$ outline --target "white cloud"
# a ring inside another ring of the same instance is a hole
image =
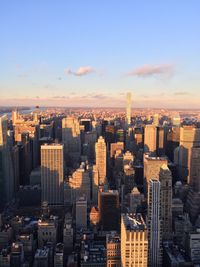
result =
[[[82,76],[90,74],[95,72],[95,69],[93,67],[89,66],[83,66],[79,67],[76,71],[73,71],[69,68],[64,69],[64,74],[67,75]]]

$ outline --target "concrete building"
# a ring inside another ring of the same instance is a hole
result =
[[[118,230],[119,228],[119,194],[117,190],[108,190],[110,191],[100,192],[99,193],[99,197],[98,204],[100,215],[100,223],[103,229],[103,230],[108,231]]]
[[[9,225],[2,225],[4,226],[0,226],[0,252],[1,250],[2,249],[7,247],[11,244],[13,237],[13,230],[11,226]]]
[[[180,128],[180,139],[179,156],[179,160],[178,164],[179,170],[179,175],[181,179],[187,181],[189,184],[190,182],[191,168],[191,164],[192,148],[200,147],[200,129],[192,126],[184,126]]]
[[[129,204],[129,209],[131,213],[137,213],[138,206],[139,207],[140,207],[142,203],[142,202],[144,199],[144,195],[140,193],[137,187],[134,187],[131,192],[129,196],[130,201]]]
[[[54,255],[54,267],[63,267],[64,265],[64,247],[62,243],[57,243],[59,244],[56,244]]]
[[[59,205],[63,204],[63,196],[64,192],[63,185],[64,168],[63,149],[63,145],[61,144],[47,144],[41,146],[41,180],[42,198],[42,202],[46,201],[51,205]]]
[[[34,262],[33,266],[36,267],[49,267],[49,249],[45,247],[46,248],[41,249],[37,249],[37,250],[34,257]]]
[[[111,143],[110,146],[110,158],[113,158],[117,150],[121,149],[123,152],[124,148],[124,143],[122,142],[117,142],[115,143]]]
[[[90,173],[86,166],[85,167],[85,163],[81,163],[80,167],[74,171],[71,177],[69,177],[69,186],[71,189],[71,203],[73,204],[76,200],[77,198],[82,196],[85,195],[87,199],[87,202],[90,203],[91,199],[91,184]]]
[[[181,122],[181,119],[179,114],[177,114],[173,116],[172,119],[172,125],[175,126],[180,126]]]
[[[168,162],[166,157],[152,157],[146,154],[145,156],[144,154],[144,189],[145,193],[147,193],[148,187],[148,183],[150,179],[157,179],[159,180],[160,173],[160,169],[162,165],[167,164]]]
[[[161,166],[160,170],[159,179],[161,187],[160,189],[161,191],[161,200],[160,198],[161,203],[161,207],[162,207],[161,211],[162,229],[162,236],[163,240],[169,240],[172,236],[172,176],[171,172],[166,164],[165,164]]]
[[[8,138],[7,134],[8,130],[8,119],[6,115],[1,115],[3,116],[0,116],[0,163],[0,209],[2,204],[11,200],[13,196],[14,190],[14,172],[11,155],[11,151],[9,146],[8,143]]]
[[[161,210],[161,186],[160,182],[156,179],[150,179],[149,183],[148,198],[148,212],[147,216],[148,224],[148,230],[149,250],[149,254],[148,258],[149,262],[149,267],[161,267],[162,265],[162,231]]]
[[[40,219],[38,222],[38,247],[41,248],[47,244],[47,242],[50,242],[55,246],[57,242],[58,224],[58,218],[54,216],[49,217],[51,218],[45,219]]]
[[[93,206],[90,211],[89,217],[90,219],[90,224],[94,226],[98,225],[99,223],[99,211],[98,207]]]
[[[155,154],[156,152],[157,135],[157,130],[155,125],[146,125],[144,131],[144,152],[150,152]]]
[[[159,114],[157,113],[156,112],[153,116],[153,125],[158,126],[159,124]]]
[[[10,254],[8,250],[9,249],[2,249],[0,252],[0,266],[5,267],[10,267]]]
[[[111,233],[106,235],[106,250],[107,256],[106,254],[107,262],[107,267],[113,267],[113,266],[117,267],[121,267],[121,243],[119,235],[118,236],[117,232],[111,232]]]
[[[197,265],[198,264],[199,266],[200,262],[200,229],[196,229],[198,230],[189,234],[188,233],[187,240],[187,251],[192,262]]]
[[[96,159],[96,166],[98,171],[99,177],[99,183],[100,185],[105,183],[106,179],[106,167],[107,169],[106,159],[107,155],[106,154],[106,144],[104,139],[101,135],[95,145]]]
[[[105,246],[101,243],[99,244],[98,242],[92,241],[88,243],[87,243],[83,241],[82,244],[81,252],[80,267],[105,267],[106,265],[106,251]]]
[[[93,165],[90,171],[92,179],[92,203],[95,205],[99,204],[98,203],[98,196],[99,180],[99,175],[98,170],[96,166],[97,165]]]
[[[73,248],[73,239],[74,231],[72,223],[72,217],[70,213],[67,213],[65,216],[65,218],[63,230],[63,237],[64,249],[65,253],[69,254],[70,253],[72,252]]]
[[[76,118],[69,116],[71,117],[63,118],[62,123],[62,141],[64,144],[64,151],[66,163],[73,166],[73,165],[79,161],[81,153],[81,146],[80,131],[80,127],[79,122]]]
[[[85,196],[81,196],[83,197],[79,197],[76,202],[76,229],[80,229],[82,228],[87,229],[87,200]]]
[[[121,266],[124,267],[128,266],[131,267],[147,267],[148,265],[148,237],[147,228],[145,223],[141,215],[142,214],[133,214],[129,213],[131,214],[122,214],[121,219]]]
[[[24,261],[24,256],[23,245],[20,243],[17,242],[13,243],[11,247],[10,262],[10,267],[21,267]]]

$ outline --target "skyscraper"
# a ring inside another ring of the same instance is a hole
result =
[[[200,147],[200,129],[192,126],[184,126],[180,128],[180,138],[179,157],[179,164],[178,162],[179,168],[179,175],[181,179],[186,180],[187,178],[187,182],[190,183],[191,162],[191,149],[194,147]]]
[[[158,126],[159,124],[159,113],[158,115],[157,113],[153,115],[153,125]]]
[[[169,240],[172,235],[172,176],[171,172],[168,167],[167,164],[163,164],[160,169],[159,179],[161,187],[161,203],[162,209],[161,209],[162,229],[162,236],[163,240]]]
[[[99,175],[99,184],[104,184],[106,180],[106,166],[107,168],[106,161],[106,144],[104,139],[101,135],[95,145],[96,159],[96,165]]]
[[[161,186],[159,181],[155,179],[150,179],[149,183],[148,200],[148,227],[149,249],[149,258],[148,256],[149,262],[149,267],[161,267],[162,261],[162,242],[161,221]]]
[[[147,228],[145,223],[141,215],[142,214],[135,214],[129,213],[131,214],[122,214],[121,219],[121,266],[124,267],[128,266],[135,267],[147,267],[148,265],[148,239]]]
[[[172,125],[175,126],[180,126],[181,122],[181,119],[179,114],[177,114],[173,116],[172,121]]]
[[[100,214],[100,222],[102,226],[104,231],[118,230],[119,226],[119,194],[117,190],[108,190],[110,191],[100,192],[99,193],[99,199],[98,203]]]
[[[200,204],[199,206],[200,200],[200,163],[199,165],[200,159],[200,147],[196,147],[191,149],[191,162],[190,181],[190,188],[189,192],[187,196],[187,200],[186,207],[188,213],[189,213],[191,221],[194,222],[197,218],[200,212]]]
[[[144,131],[144,150],[145,152],[149,152],[156,153],[157,136],[157,130],[155,125],[146,125]]]
[[[148,155],[144,155],[144,185],[145,193],[147,193],[148,185],[148,181],[151,179],[155,179],[159,180],[160,170],[160,169],[163,164],[167,164],[168,162],[166,157],[152,157]]]
[[[7,134],[8,128],[8,119],[6,115],[2,115],[4,116],[0,116],[0,207],[2,203],[3,205],[3,200],[7,201],[11,200],[13,196],[14,186],[14,172],[11,155],[11,150],[8,143],[8,138]]]
[[[126,121],[127,125],[130,125],[131,123],[131,111],[132,101],[132,97],[131,92],[128,92],[126,96]]]
[[[107,267],[115,266],[116,267],[121,267],[121,243],[119,235],[118,236],[117,232],[112,232],[106,235],[106,243],[107,261]]]
[[[64,173],[63,158],[63,145],[61,144],[46,144],[41,146],[41,175],[42,197],[42,201],[46,201],[50,204],[63,204],[63,177]]]
[[[79,197],[76,202],[76,227],[77,229],[84,228],[86,229],[87,227],[87,200],[85,196],[81,196],[83,197]]]
[[[67,163],[72,165],[77,162],[78,162],[81,154],[81,148],[80,129],[79,120],[73,117],[66,117],[68,118],[63,118],[62,123],[62,141],[64,145],[64,149],[65,159]]]
[[[71,202],[74,203],[78,197],[85,195],[88,203],[90,203],[91,193],[91,185],[89,169],[88,171],[84,163],[81,163],[80,167],[74,171],[71,177],[69,177],[69,185],[71,189]]]

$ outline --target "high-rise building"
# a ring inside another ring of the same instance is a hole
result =
[[[90,171],[92,179],[92,203],[96,205],[98,204],[98,191],[99,179],[99,175],[96,165],[93,165]]]
[[[148,198],[148,228],[149,250],[149,258],[148,256],[149,263],[148,267],[161,267],[162,265],[162,234],[161,227],[162,229],[161,220],[161,187],[160,183],[161,182],[156,179],[150,179],[149,183]]]
[[[144,199],[144,195],[140,193],[137,187],[134,187],[131,192],[129,196],[130,200],[130,203],[129,208],[131,213],[137,213],[137,209],[141,206],[142,202]]]
[[[8,143],[8,138],[7,134],[8,130],[8,119],[6,115],[2,115],[1,117],[0,115],[0,208],[2,203],[6,201],[10,201],[12,199],[14,190],[14,172],[11,155],[11,149]]]
[[[21,243],[15,242],[17,243],[13,243],[11,247],[10,265],[10,267],[21,267],[24,261],[24,256],[23,245]]]
[[[196,192],[200,192],[200,160],[200,147],[196,148],[192,148],[191,151],[191,163],[190,180],[190,184],[194,191]]]
[[[107,125],[105,129],[105,138],[106,144],[108,144],[110,148],[110,145],[110,144],[114,142],[115,142],[115,126],[112,124],[108,125]]]
[[[41,248],[47,244],[49,242],[50,242],[55,246],[57,242],[58,234],[58,217],[54,216],[50,216],[50,218],[45,218],[38,220],[38,247]]]
[[[178,148],[180,140],[180,127],[165,127],[166,135],[166,147],[165,151],[167,156],[168,156],[170,160],[174,162],[174,152],[176,148]]]
[[[106,180],[106,170],[107,166],[106,161],[106,144],[104,139],[101,135],[96,143],[95,147],[96,157],[96,165],[99,175],[99,184],[104,184]]]
[[[132,101],[132,97],[131,92],[128,92],[126,96],[126,121],[127,125],[130,125],[131,123],[131,113]]]
[[[14,133],[15,141],[18,142],[22,142],[24,146],[25,142],[29,142],[30,150],[29,154],[30,153],[29,157],[31,157],[31,161],[29,158],[25,161],[27,166],[29,163],[30,167],[28,168],[36,168],[39,163],[39,148],[38,144],[39,138],[39,122],[37,121],[26,121],[22,119],[21,120],[17,120],[14,126]]]
[[[84,127],[84,132],[90,132],[92,129],[92,124],[91,119],[81,119],[80,121],[80,125],[83,125]]]
[[[93,226],[95,226],[99,224],[99,211],[98,207],[93,206],[90,211],[89,217],[90,221],[90,224]]]
[[[63,154],[63,145],[61,144],[47,144],[41,146],[41,176],[42,198],[42,202],[45,201],[52,205],[63,204],[63,177],[64,173]]]
[[[71,203],[74,203],[78,197],[85,195],[89,204],[91,196],[91,183],[89,170],[86,169],[85,163],[81,163],[80,167],[75,171],[73,173],[71,177],[69,177],[69,186],[71,189]]]
[[[34,262],[33,266],[35,267],[39,267],[43,266],[44,267],[48,267],[49,265],[49,248],[46,248],[46,247],[42,249],[37,249],[37,250],[34,257]]]
[[[72,252],[73,248],[73,241],[74,231],[72,223],[72,217],[70,213],[67,213],[65,216],[64,226],[63,231],[63,236],[64,250],[66,254],[70,254],[68,253]]]
[[[82,228],[86,229],[87,227],[87,201],[86,197],[82,196],[83,197],[79,197],[76,202],[76,228],[78,229]]]
[[[175,126],[180,126],[181,120],[180,115],[178,114],[174,116],[173,115],[172,121],[172,125]]]
[[[2,249],[0,253],[0,266],[6,267],[10,267],[10,254],[8,249]]]
[[[157,113],[153,115],[153,125],[158,126],[159,124],[159,113],[158,115]]]
[[[68,164],[73,165],[73,164],[78,162],[80,158],[81,152],[81,146],[80,131],[80,127],[79,122],[76,118],[72,117],[66,117],[68,118],[63,118],[62,123],[62,141],[64,145],[64,149],[65,159],[67,163]]]
[[[157,156],[161,156],[165,155],[165,146],[166,140],[165,140],[166,138],[165,127],[160,126],[158,127],[157,128],[157,137],[156,152]]]
[[[113,158],[117,150],[121,149],[122,151],[124,148],[124,143],[122,142],[117,142],[115,143],[111,143],[110,148],[110,158]]]
[[[145,223],[141,215],[142,214],[135,214],[129,213],[131,214],[122,214],[121,219],[121,266],[124,267],[128,266],[135,267],[147,267],[148,265],[148,237],[147,228]]]
[[[198,266],[200,263],[200,229],[196,229],[198,230],[192,232],[187,235],[186,244],[186,250],[192,262],[193,264],[194,262],[194,266]]]
[[[155,179],[159,180],[160,170],[160,169],[163,164],[167,164],[168,162],[166,157],[152,157],[148,155],[144,155],[144,187],[145,193],[147,193],[148,181],[151,179]]]
[[[118,230],[119,228],[119,194],[117,190],[108,190],[110,191],[100,192],[99,191],[99,196],[98,205],[100,213],[100,223],[103,229],[103,230],[107,231]]]
[[[19,121],[19,114],[17,110],[16,109],[12,111],[12,123],[14,126],[17,121],[18,119]]]
[[[192,147],[200,147],[200,129],[192,126],[184,126],[180,128],[180,138],[179,157],[179,164],[178,162],[179,168],[179,175],[182,180],[187,180],[188,183],[190,183],[191,162]]]
[[[64,247],[62,243],[57,243],[59,244],[56,244],[54,256],[54,267],[63,267],[64,261]]]
[[[125,165],[124,168],[123,182],[124,186],[124,193],[125,195],[129,193],[130,193],[133,188],[135,183],[134,179],[135,175],[135,172],[133,167],[128,165]]]
[[[171,172],[166,164],[163,164],[160,169],[159,179],[161,188],[160,187],[161,193],[161,200],[160,198],[162,209],[161,209],[162,229],[162,239],[165,240],[169,240],[172,236],[172,176]]]
[[[191,148],[191,163],[190,178],[189,180],[190,184],[190,188],[189,192],[187,196],[187,200],[186,207],[188,213],[189,213],[191,221],[194,222],[197,218],[197,217],[200,212],[200,208],[199,204],[200,200],[200,163],[199,165],[200,159],[200,147]]]
[[[157,130],[155,125],[146,125],[144,131],[144,151],[146,152],[150,152],[155,154],[156,152],[157,136]]]
[[[83,147],[85,143],[87,146],[87,154],[86,154],[88,159],[92,162],[94,162],[95,156],[95,145],[97,138],[97,132],[95,131],[91,131],[93,132],[86,132],[84,135],[84,142]]]
[[[117,267],[121,267],[121,243],[119,235],[118,236],[117,232],[111,232],[111,233],[106,235],[106,242],[107,264],[106,266],[109,267],[113,267],[113,266]]]

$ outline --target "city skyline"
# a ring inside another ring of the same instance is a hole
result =
[[[157,0],[124,1],[104,0],[99,1],[85,0],[58,0],[11,1],[1,0],[0,5],[0,106],[0,267],[149,267],[200,266],[200,89],[200,58],[199,54],[200,40],[199,30],[200,22],[200,1],[174,0],[163,1]]]
[[[1,94],[0,105],[15,106],[27,105],[32,106],[37,105],[44,106],[107,107],[123,107],[125,103],[125,96],[127,92],[132,92],[134,96],[134,107],[185,108],[199,108],[198,98],[200,94],[198,89],[200,82],[198,71],[200,66],[197,53],[200,42],[198,35],[200,19],[198,15],[200,4],[196,1],[170,1],[166,3],[141,1],[139,3],[128,1],[126,3],[109,1],[109,3],[104,1],[93,3],[89,1],[66,2],[61,0],[58,4],[47,1],[42,2],[36,1],[32,2],[10,3],[4,1],[0,4],[2,12],[0,18],[2,40],[0,52],[1,61],[0,90]]]

